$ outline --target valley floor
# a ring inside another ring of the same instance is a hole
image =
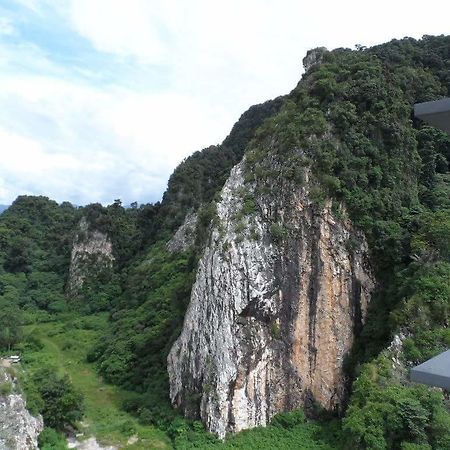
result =
[[[121,409],[122,402],[130,396],[137,395],[104,382],[95,370],[94,365],[86,362],[86,356],[92,345],[107,325],[107,316],[102,314],[86,316],[76,316],[70,315],[58,316],[56,320],[48,321],[36,320],[35,324],[26,326],[25,331],[28,341],[38,343],[34,349],[28,347],[23,356],[23,367],[28,373],[45,366],[52,366],[60,375],[68,374],[75,388],[83,394],[85,403],[85,416],[80,425],[77,448],[87,450],[113,449],[117,448],[130,450],[175,449],[181,450],[196,449],[226,450],[231,449],[260,449],[337,450],[340,432],[336,422],[323,423],[295,419],[295,413],[282,419],[279,424],[245,431],[222,442],[201,430],[181,432],[172,441],[165,432],[150,425],[143,425],[134,417]],[[283,420],[293,421],[284,425]],[[70,442],[76,441],[74,436]]]
[[[31,325],[26,328],[26,334],[33,334],[44,345],[40,350],[28,351],[25,356],[24,365],[27,370],[38,368],[44,363],[53,366],[62,374],[68,374],[77,390],[84,394],[86,411],[84,420],[80,425],[80,430],[83,434],[83,439],[94,436],[103,445],[117,446],[131,450],[156,449],[167,449],[172,448],[169,438],[160,430],[151,426],[143,426],[132,416],[121,409],[120,405],[128,393],[117,387],[104,383],[100,376],[95,372],[93,365],[86,362],[86,355],[94,341],[106,324],[107,318],[103,315],[81,317],[81,318],[69,316],[50,322]]]

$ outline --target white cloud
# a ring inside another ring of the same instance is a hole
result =
[[[11,35],[15,34],[16,31],[14,26],[13,25],[11,20],[5,17],[0,17],[0,35]]]
[[[0,77],[3,88],[0,94],[0,122],[5,128],[0,130],[0,144],[2,164],[0,168],[0,176],[26,180],[23,185],[35,185],[40,191],[61,201],[67,199],[76,203],[92,201],[109,202],[118,197],[128,202],[133,200],[146,201],[158,199],[170,173],[179,161],[197,149],[207,146],[221,133],[219,120],[215,116],[205,117],[204,108],[191,98],[167,94],[141,94],[122,88],[98,89],[61,80],[42,77],[24,77],[13,79]],[[12,201],[15,194],[0,200],[4,202]],[[64,189],[58,189],[58,184],[65,185]],[[74,186],[67,185],[69,180]]]
[[[19,0],[30,12],[28,17],[6,16],[0,20],[0,35],[16,36],[17,40],[9,44],[0,40],[0,124],[0,203],[10,202],[19,193],[42,193],[61,201],[67,199],[77,203],[96,201],[108,202],[120,196],[125,202],[155,200],[161,196],[167,179],[176,164],[193,151],[221,141],[242,112],[250,105],[287,92],[295,86],[301,74],[301,60],[308,49],[322,45],[332,48],[357,44],[370,45],[407,35],[416,37],[447,32],[450,7],[439,0],[399,2],[383,0],[369,5],[354,1],[300,2],[296,0],[230,0],[226,2],[165,0]],[[49,30],[65,29],[58,41],[75,42],[81,36],[99,52],[75,58],[76,65],[66,66],[52,52],[51,44],[22,36],[16,22],[23,20],[28,27],[34,21]]]
[[[309,2],[294,0],[229,0],[225,2],[214,2],[207,0],[99,0],[72,0],[70,11],[72,23],[81,34],[92,41],[97,48],[124,57],[136,58],[146,63],[170,65],[173,75],[173,89],[190,92],[202,98],[210,96],[231,106],[238,100],[241,107],[250,102],[260,101],[287,91],[297,82],[301,72],[301,60],[308,49],[315,46],[340,47],[352,47],[356,44],[370,45],[405,36],[419,37],[427,33],[446,33],[448,29],[448,14],[450,7],[439,0],[431,0],[425,5],[417,0],[395,2],[385,0],[363,5],[356,0]]]
[[[159,29],[164,26],[159,20],[156,2],[151,2],[144,0],[129,0],[125,2],[120,0],[99,0],[93,1],[78,0],[70,2],[70,15],[76,30],[81,34],[90,39],[96,48],[101,51],[110,52],[122,56],[134,55],[147,63],[160,63],[165,53],[165,46],[161,39]]]

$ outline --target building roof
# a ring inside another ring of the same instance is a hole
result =
[[[425,384],[450,390],[450,350],[446,351],[416,367],[411,370],[410,375],[411,381]]]
[[[416,117],[450,134],[450,98],[442,98],[444,99],[429,102],[419,103],[414,106],[414,112]]]

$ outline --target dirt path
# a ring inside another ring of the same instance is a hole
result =
[[[118,448],[113,446],[101,446],[94,437],[92,437],[84,441],[79,441],[75,438],[68,438],[68,445],[69,449],[88,450],[118,450]]]

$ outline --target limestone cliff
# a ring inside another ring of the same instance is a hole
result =
[[[171,253],[181,252],[186,250],[194,244],[195,238],[195,232],[197,221],[197,214],[192,212],[188,213],[183,223],[177,230],[173,236],[167,244],[167,248]]]
[[[43,422],[41,417],[33,417],[26,408],[26,402],[23,396],[20,392],[16,378],[13,374],[12,370],[0,367],[0,386],[2,390],[0,393],[0,450],[31,450],[38,449],[38,437],[43,428]]]
[[[278,412],[309,406],[313,400],[329,410],[338,409],[346,396],[343,363],[364,321],[374,282],[368,259],[368,249],[364,236],[353,227],[342,205],[334,206],[327,200],[320,206],[311,200],[311,185],[307,169],[301,187],[286,183],[278,195],[264,196],[256,193],[254,184],[244,184],[245,160],[235,167],[222,191],[214,226],[200,262],[182,332],[168,356],[171,401],[188,415],[201,417],[208,429],[222,437],[227,433],[265,424]],[[251,214],[241,214],[249,197],[254,198],[256,207]]]
[[[112,243],[110,239],[106,234],[99,231],[90,229],[87,220],[83,217],[79,224],[72,248],[67,287],[67,292],[69,296],[73,297],[77,296],[87,278],[91,278],[103,270],[111,268],[115,259],[113,253]]]

